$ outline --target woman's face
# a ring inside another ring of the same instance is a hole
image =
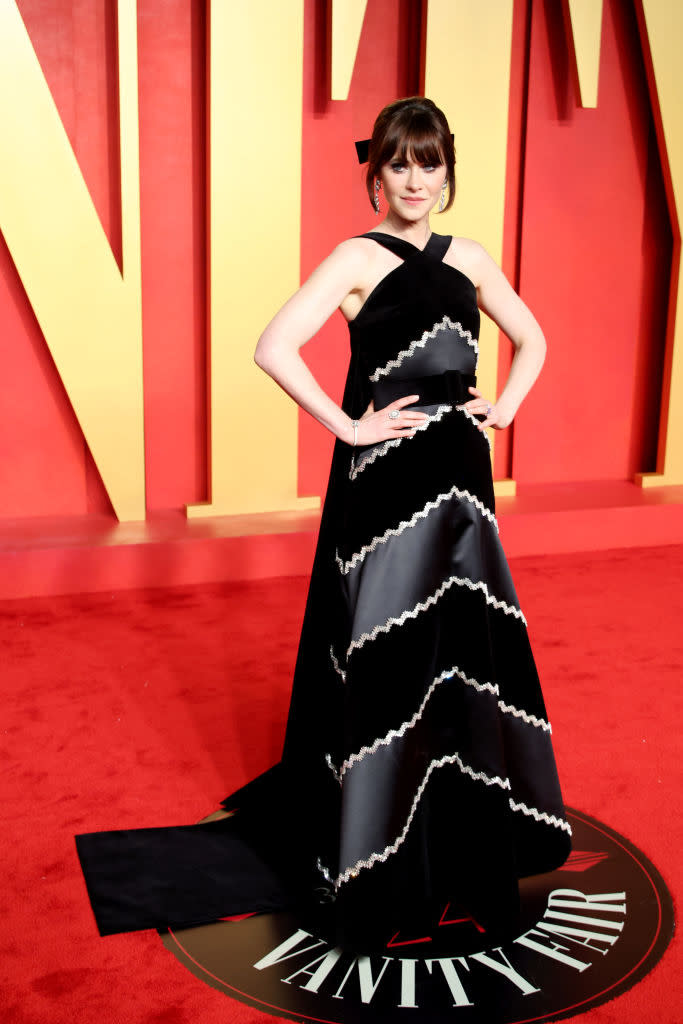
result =
[[[405,220],[415,221],[429,213],[439,199],[442,187],[447,177],[445,164],[427,165],[416,162],[408,155],[403,162],[396,156],[382,167],[380,176],[385,196],[391,210]]]

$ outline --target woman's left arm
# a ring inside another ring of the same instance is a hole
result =
[[[532,313],[512,287],[499,267],[482,246],[470,241],[467,247],[468,274],[476,285],[479,306],[511,340],[515,352],[506,382],[499,396],[487,414],[489,403],[476,388],[468,389],[476,396],[464,405],[472,414],[483,414],[487,417],[479,424],[482,430],[488,427],[503,429],[511,423],[520,405],[537,378],[544,361],[547,347],[543,333]]]

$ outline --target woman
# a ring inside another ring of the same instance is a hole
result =
[[[231,914],[294,905],[304,918],[321,906],[336,940],[361,949],[382,947],[398,929],[420,935],[431,935],[447,907],[470,915],[488,936],[513,933],[519,922],[518,878],[555,868],[566,859],[570,846],[543,699],[517,598],[498,539],[486,427],[508,427],[541,368],[546,348],[540,327],[493,261],[476,241],[432,234],[428,217],[433,208],[448,209],[454,198],[454,150],[446,118],[431,101],[416,96],[388,105],[377,118],[369,145],[368,195],[377,213],[382,192],[388,208],[378,231],[342,242],[268,324],[256,348],[256,362],[337,438],[299,650],[283,756],[280,763],[223,802],[230,816],[195,827],[79,837],[79,849],[101,930],[197,922]],[[350,325],[351,363],[341,408],[321,390],[298,351],[338,307]],[[480,306],[508,336],[516,349],[507,383],[493,404],[475,386]],[[122,878],[144,877],[145,904],[112,909],[113,870]],[[183,894],[170,897],[175,867],[158,883],[159,860],[186,867]]]

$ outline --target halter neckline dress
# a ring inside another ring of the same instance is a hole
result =
[[[326,926],[336,942],[360,949],[380,948],[400,928],[432,929],[449,903],[472,915],[489,935],[512,935],[519,922],[519,878],[556,869],[569,855],[571,830],[564,811],[544,702],[522,612],[498,536],[488,439],[464,405],[476,372],[480,320],[475,286],[463,273],[443,262],[452,238],[433,233],[423,250],[391,235],[373,231],[363,236],[393,252],[403,261],[380,280],[349,327],[352,349],[342,408],[358,420],[373,399],[376,409],[401,396],[419,394],[416,406],[428,416],[414,434],[355,449],[336,441],[298,654],[281,762],[223,801],[235,815],[209,824],[81,835],[76,840],[100,932],[189,925],[247,912],[294,908],[305,918],[324,905]]]

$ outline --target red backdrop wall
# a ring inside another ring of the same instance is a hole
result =
[[[671,235],[635,16],[630,4],[609,0],[604,5],[598,108],[577,108],[560,4],[532,3],[519,288],[548,335],[549,357],[538,387],[533,390],[515,427],[513,473],[520,483],[531,481],[619,479],[654,468],[671,246]]]
[[[653,468],[671,238],[632,3],[605,0],[598,110],[577,107],[570,52],[559,5],[538,0],[515,0],[504,268],[545,328],[549,344],[549,361],[514,428],[513,448],[501,438],[496,461],[499,476],[512,470],[521,484],[554,480],[616,479]],[[205,123],[206,39],[205,4],[199,0],[138,0],[145,420],[148,508],[174,508],[206,498],[206,316]],[[374,221],[351,143],[369,134],[376,110],[393,98],[418,91],[420,82],[419,27],[423,6],[416,0],[370,0],[348,102],[328,101],[326,2],[305,0],[301,273],[305,277],[341,238],[370,229]],[[0,344],[2,348],[2,400],[0,404],[0,517],[77,514],[106,510],[109,504],[4,243],[0,243]],[[20,0],[19,6],[114,253],[120,258],[114,0]],[[312,369],[332,395],[340,395],[347,355],[347,330],[337,314],[304,351]],[[299,448],[301,494],[323,492],[331,439],[302,414]],[[268,188],[259,188],[256,200],[270,202]]]

